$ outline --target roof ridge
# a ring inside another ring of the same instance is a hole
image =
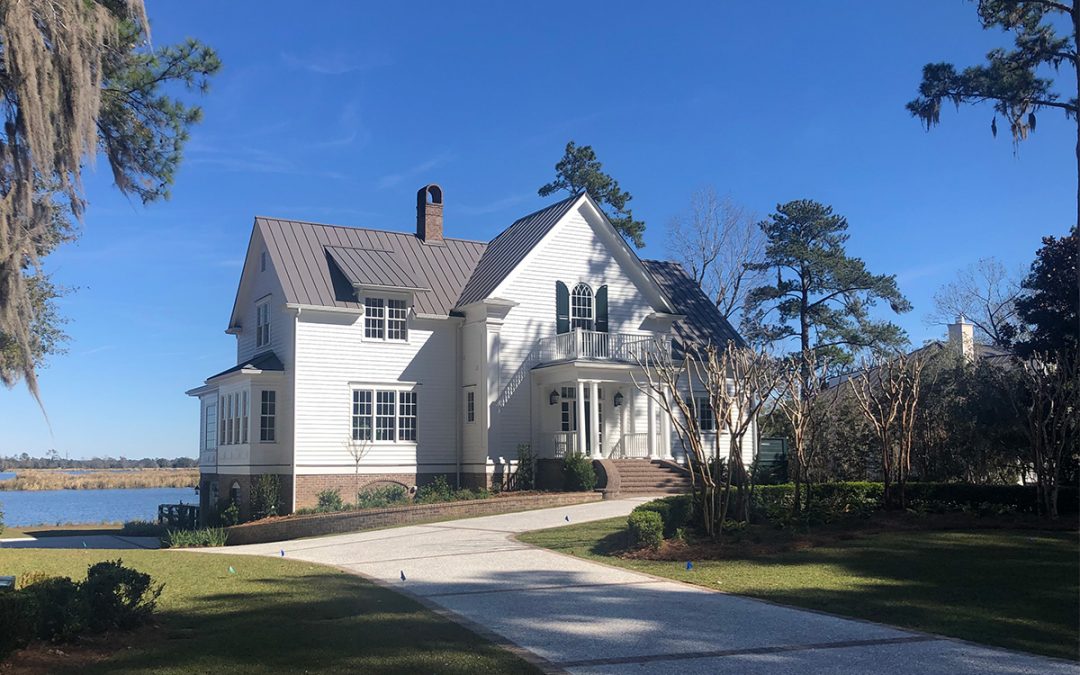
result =
[[[404,236],[417,237],[413,232],[382,229],[360,226],[355,226],[327,223],[291,218],[284,218],[273,216],[259,215],[255,215],[254,219],[270,220],[342,229],[349,230],[357,230]],[[490,242],[485,241],[468,239],[457,237],[443,237],[444,240],[486,245]]]

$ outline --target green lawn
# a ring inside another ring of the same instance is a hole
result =
[[[817,548],[774,554],[695,562],[692,570],[686,570],[686,562],[635,560],[608,555],[622,541],[624,517],[522,534],[521,541],[586,558],[728,592],[1016,649],[1076,660],[1080,630],[1078,545],[1076,533],[987,530],[964,532],[925,531],[870,535]]]
[[[333,672],[396,673],[404,672],[473,673],[537,672],[532,666],[464,628],[429,611],[411,599],[330,567],[288,560],[174,551],[60,551],[12,549],[0,551],[0,574],[18,574],[35,571],[81,579],[90,563],[121,556],[126,563],[165,583],[159,606],[160,630],[152,631],[146,643],[120,652],[96,666],[79,670],[95,672],[215,673],[224,672],[266,673]]]

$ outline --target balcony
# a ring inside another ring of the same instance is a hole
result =
[[[538,362],[545,363],[579,360],[591,360],[620,362],[636,364],[646,359],[665,359],[670,356],[671,344],[670,336],[666,334],[648,334],[610,333],[575,329],[574,331],[539,340],[539,349]]]

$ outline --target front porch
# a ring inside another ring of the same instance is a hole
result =
[[[635,380],[640,381],[642,376],[638,367],[627,363],[571,361],[534,368],[531,373],[533,390],[532,443],[540,459],[559,459],[571,453],[581,453],[594,459],[611,459],[674,460],[670,420],[657,403],[639,390]]]

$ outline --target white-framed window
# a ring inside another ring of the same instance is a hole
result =
[[[258,301],[256,308],[256,349],[270,345],[270,305],[269,298]]]
[[[352,392],[351,423],[351,436],[354,441],[372,441],[380,443],[414,443],[417,439],[418,407],[418,393],[411,389],[371,387],[353,387]]]
[[[475,423],[475,391],[470,389],[466,393],[466,409],[465,411],[466,423]]]
[[[246,390],[241,392],[240,426],[240,443],[248,443],[249,414],[248,403],[248,393]]]
[[[707,396],[704,396],[697,399],[698,407],[698,420],[700,430],[704,432],[711,432],[716,430],[716,422],[713,410]]]
[[[232,417],[233,419],[233,410],[234,396],[231,394],[226,395],[225,416],[226,426],[225,445],[234,445]]]
[[[561,408],[561,431],[566,432],[572,432],[577,430],[577,412],[575,403],[576,397],[576,389],[573,387],[562,387],[560,392]]]
[[[243,444],[248,442],[248,423],[249,419],[248,396],[247,391],[241,391],[220,396],[216,404],[217,413],[216,433],[218,440],[218,445],[228,445]],[[212,414],[208,405],[207,410],[207,442],[209,446],[211,436],[210,421]]]
[[[408,338],[408,305],[405,299],[374,297],[365,297],[364,338],[370,340],[380,340],[405,342]]]
[[[217,437],[218,431],[217,412],[218,404],[216,399],[212,402],[208,402],[205,407],[204,440],[206,450],[213,450],[217,448]]]
[[[595,330],[594,299],[592,290],[586,283],[578,283],[571,292],[571,329],[580,328],[584,330]]]
[[[276,442],[276,392],[272,390],[262,390],[260,394],[260,442],[264,442],[271,443]]]
[[[265,272],[267,265],[267,253],[264,249],[260,255],[260,271]]]

